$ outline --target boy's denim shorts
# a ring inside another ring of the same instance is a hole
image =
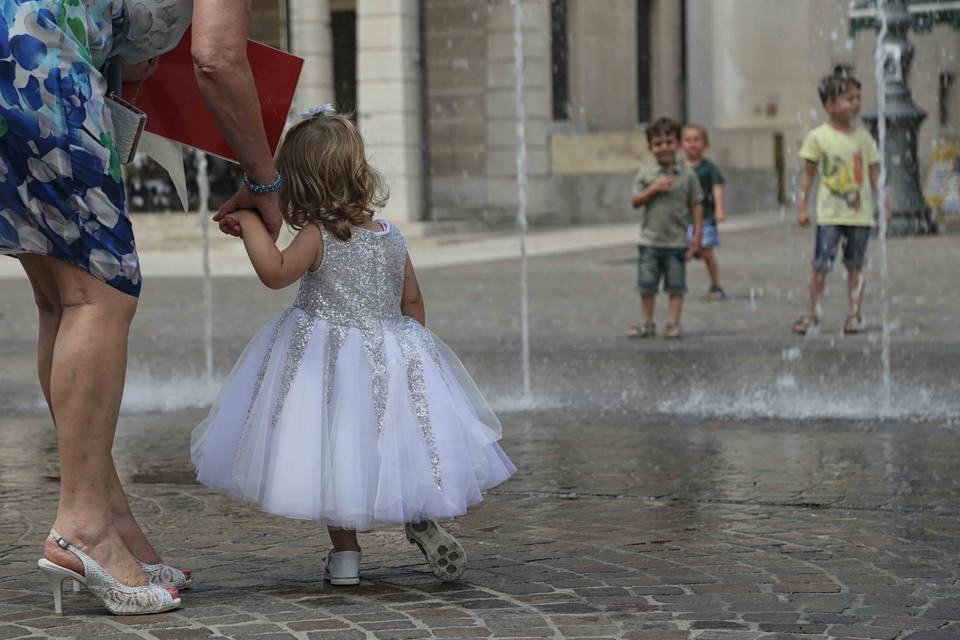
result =
[[[818,225],[816,230],[815,251],[813,262],[813,268],[817,271],[831,271],[836,258],[839,242],[843,239],[843,263],[849,269],[861,269],[865,264],[868,242],[871,232],[871,227],[858,226]]]
[[[715,220],[704,221],[701,237],[701,248],[712,248],[720,245],[718,226]],[[692,243],[693,239],[694,225],[688,225],[688,240]]]
[[[661,278],[664,282],[664,290],[670,294],[683,294],[687,292],[686,281],[686,249],[672,248],[662,248],[640,245],[639,250],[637,286],[641,294],[650,295],[658,293]]]

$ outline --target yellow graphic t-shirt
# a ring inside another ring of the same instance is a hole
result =
[[[804,140],[799,153],[800,158],[818,163],[819,183],[817,195],[817,224],[822,225],[855,226],[873,226],[875,219],[873,190],[869,178],[869,167],[880,162],[880,155],[874,140],[864,128],[858,128],[851,133],[842,132],[825,123],[810,131]]]

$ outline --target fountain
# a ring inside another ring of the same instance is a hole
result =
[[[201,231],[202,253],[202,269],[203,279],[202,292],[204,307],[204,346],[206,381],[208,385],[212,385],[214,376],[213,353],[213,297],[210,258],[209,210],[210,184],[207,156],[205,152],[196,149],[195,154],[197,166],[197,181],[199,196],[199,202],[197,215]]]
[[[876,130],[881,161],[877,200],[879,208],[879,226],[878,233],[880,280],[881,318],[882,331],[881,342],[882,379],[881,394],[881,415],[890,414],[891,408],[890,325],[889,320],[887,230],[886,208],[887,194],[886,183],[887,175],[886,104],[885,77],[887,65],[887,53],[884,46],[888,33],[888,16],[886,8],[886,0],[877,0],[876,8],[880,26],[875,54],[875,71],[877,83],[877,115]]]
[[[515,79],[517,154],[517,177],[518,205],[517,222],[520,236],[521,268],[520,280],[521,296],[522,367],[524,398],[529,400],[531,393],[530,370],[529,315],[528,270],[527,239],[528,231],[527,208],[527,156],[526,133],[526,114],[524,96],[524,64],[523,11],[522,0],[514,0],[514,35],[513,39]]]

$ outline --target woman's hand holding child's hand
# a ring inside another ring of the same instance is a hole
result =
[[[222,217],[218,222],[219,228],[222,233],[235,237],[242,237],[242,228],[238,220],[233,215]]]
[[[219,228],[222,233],[236,237],[243,237],[243,225],[251,223],[255,217],[259,220],[260,216],[256,211],[244,209],[237,209],[228,214],[218,214],[213,219],[218,222]]]
[[[280,211],[280,204],[279,193],[254,194],[244,186],[229,200],[223,205],[218,213],[214,215],[214,221],[219,222],[224,218],[242,210],[253,210],[263,221],[264,225],[275,242],[278,238],[283,226],[283,220]]]

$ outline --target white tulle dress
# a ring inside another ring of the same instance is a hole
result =
[[[500,447],[501,425],[458,359],[436,336],[400,311],[406,255],[405,239],[396,228],[383,221],[380,233],[354,226],[353,239],[343,242],[323,230],[324,254],[320,268],[303,276],[295,304],[259,332],[243,352],[207,419],[194,430],[191,451],[199,482],[233,497],[258,503],[264,511],[293,518],[314,520],[337,527],[361,530],[407,522],[457,517],[482,499],[482,492],[506,480],[516,469]]]

